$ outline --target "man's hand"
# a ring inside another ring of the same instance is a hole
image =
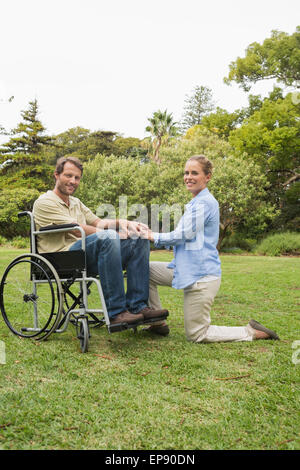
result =
[[[130,238],[140,238],[143,231],[149,230],[148,226],[142,223],[133,221],[129,221],[125,219],[119,219],[118,221],[119,235],[121,239]]]
[[[82,226],[81,227],[84,231],[86,235],[87,236],[95,233],[96,232],[96,228],[93,226],[92,225],[78,224],[78,225]],[[73,229],[72,232],[76,237],[80,239],[82,236],[81,232],[78,229],[77,231]],[[76,222],[74,221],[74,223],[78,223]]]

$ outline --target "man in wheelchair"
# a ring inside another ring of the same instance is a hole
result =
[[[130,325],[151,321],[168,314],[168,310],[154,310],[148,307],[149,283],[149,254],[150,248],[148,240],[141,238],[141,231],[145,225],[123,219],[100,219],[77,198],[73,196],[81,180],[83,169],[81,161],[74,157],[63,157],[58,160],[54,174],[55,178],[55,187],[39,197],[34,203],[33,214],[37,231],[44,226],[77,223],[84,231],[86,235],[86,260],[88,273],[92,275],[99,275],[108,314],[111,325],[123,323]],[[37,247],[40,254],[50,252],[81,250],[81,231],[72,228],[67,232],[60,232],[37,237]],[[127,273],[127,290],[125,294],[123,274],[125,268]]]

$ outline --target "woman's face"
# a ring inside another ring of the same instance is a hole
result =
[[[186,162],[184,173],[184,182],[188,191],[192,193],[193,197],[194,197],[201,191],[206,188],[207,184],[211,177],[211,174],[206,175],[203,171],[201,164],[194,160],[191,160]]]

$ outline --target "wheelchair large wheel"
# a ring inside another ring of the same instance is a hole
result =
[[[39,255],[33,254],[25,254],[14,259],[6,269],[2,278],[0,286],[0,306],[3,318],[10,330],[15,334],[21,337],[29,338],[33,338],[37,340],[45,340],[56,328],[61,318],[63,305],[63,291],[61,283],[56,271],[48,260]]]

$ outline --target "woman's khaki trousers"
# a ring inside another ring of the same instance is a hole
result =
[[[243,327],[231,327],[211,325],[210,311],[215,297],[220,287],[221,279],[208,282],[197,282],[191,286],[184,289],[184,324],[187,340],[194,342],[207,342],[248,341],[252,341],[254,332],[251,327],[247,326]],[[150,262],[149,304],[151,308],[158,309],[162,309],[157,286],[168,286],[172,287],[173,271],[167,267],[169,263],[163,262]]]

